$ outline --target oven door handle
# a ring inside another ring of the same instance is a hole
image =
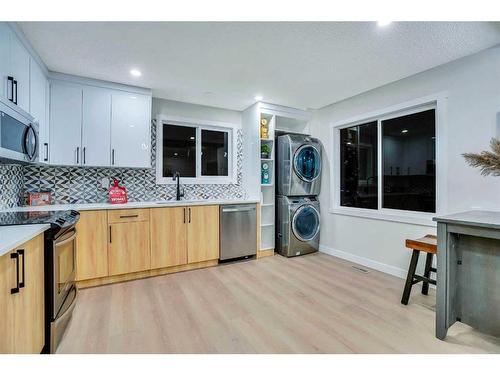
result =
[[[57,246],[61,246],[69,242],[73,241],[76,237],[77,233],[76,229],[73,229],[72,232],[73,234],[68,238],[61,241],[56,240],[54,245],[57,247]]]

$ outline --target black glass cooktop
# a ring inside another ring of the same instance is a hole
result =
[[[78,211],[69,210],[65,211],[38,211],[16,212],[0,212],[0,226],[15,225],[42,224],[50,224],[57,227],[62,227],[75,224],[79,220],[79,215]]]

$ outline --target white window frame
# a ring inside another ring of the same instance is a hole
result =
[[[234,124],[216,121],[192,119],[174,116],[160,116],[157,118],[156,145],[156,180],[157,184],[175,184],[176,182],[170,177],[163,177],[163,146],[162,142],[163,138],[163,124],[191,127],[196,128],[196,177],[183,177],[181,174],[181,183],[186,184],[235,184],[237,181],[237,173],[236,169],[237,163],[237,144],[237,132],[238,126]],[[212,130],[224,132],[228,133],[228,176],[201,176],[201,130]]]
[[[402,103],[376,111],[354,117],[330,125],[330,149],[333,153],[332,169],[330,175],[331,195],[329,213],[337,214],[413,224],[435,227],[437,225],[431,220],[435,216],[446,212],[447,203],[446,198],[447,164],[446,155],[446,103],[448,94],[444,92]],[[435,108],[436,121],[435,125],[436,147],[436,213],[430,213],[392,209],[382,207],[383,172],[382,167],[383,152],[382,147],[382,130],[381,121],[423,111]],[[340,130],[346,128],[371,122],[377,121],[377,138],[378,186],[378,209],[371,209],[340,206],[340,187],[341,183],[340,174]]]

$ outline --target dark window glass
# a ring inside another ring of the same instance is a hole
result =
[[[435,190],[436,185],[435,168],[435,109],[382,121],[382,130],[383,138],[382,142],[383,162],[383,198],[382,207],[387,208],[426,212],[435,212],[436,201]]]
[[[202,153],[201,158],[201,172],[202,176],[228,176],[228,133],[226,132],[207,130],[202,130],[201,133]]]
[[[341,206],[365,208],[374,209],[378,209],[378,187],[377,174],[378,170],[377,161],[377,121],[346,128],[340,130],[341,172]]]
[[[196,128],[192,127],[163,124],[163,177],[173,177],[174,172],[179,172],[181,177],[196,177]]]

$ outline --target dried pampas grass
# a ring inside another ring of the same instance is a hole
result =
[[[483,151],[478,154],[470,153],[466,153],[462,154],[466,161],[469,165],[476,168],[480,168],[482,176],[486,176],[491,175],[496,176],[500,176],[500,140],[492,137],[490,144],[491,151]]]

